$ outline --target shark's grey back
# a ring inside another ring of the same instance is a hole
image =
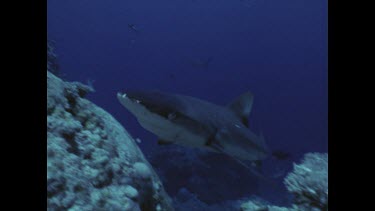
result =
[[[220,144],[226,150],[232,150],[232,154],[239,154],[239,150],[248,149],[243,152],[241,157],[250,160],[256,159],[256,157],[263,157],[267,148],[262,137],[258,136],[247,128],[247,115],[251,112],[252,98],[252,94],[249,92],[243,94],[227,106],[221,106],[202,100],[193,97],[181,95],[164,93],[159,91],[126,91],[126,98],[130,99],[136,107],[144,107],[151,116],[146,117],[141,113],[136,114],[140,118],[142,126],[154,133],[160,138],[164,139],[163,142],[173,143],[175,142],[187,144],[193,146],[199,146],[213,148],[215,143],[217,151]]]
[[[174,95],[174,98],[183,105],[180,111],[191,118],[199,122],[203,122],[208,125],[211,125],[215,127],[220,127],[224,123],[230,121],[237,124],[241,124],[240,119],[227,107],[214,104],[207,101],[201,100],[193,97],[180,95]]]

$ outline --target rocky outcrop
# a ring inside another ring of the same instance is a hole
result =
[[[303,161],[299,164],[294,164],[294,168],[292,172],[288,174],[284,181],[285,184],[289,192],[291,192],[294,196],[294,206],[299,210],[328,210],[328,153],[307,153],[304,157]]]
[[[244,203],[242,203],[241,208],[242,211],[261,211],[265,210],[274,211],[328,211],[328,153],[307,153],[300,164],[294,164],[293,171],[289,173],[284,180],[284,183],[288,191],[294,195],[294,199],[290,208],[275,206],[261,199],[252,199],[248,200]]]
[[[170,198],[166,193],[158,177],[136,144],[134,140],[120,124],[108,113],[84,98],[87,93],[93,91],[93,88],[76,82],[70,83],[61,80],[47,70],[47,204],[48,210],[75,210],[79,211],[92,210],[129,210],[133,211],[140,210],[173,210]]]
[[[298,211],[291,208],[280,207],[278,206],[272,205],[266,201],[263,200],[259,198],[253,198],[241,204],[240,211]]]

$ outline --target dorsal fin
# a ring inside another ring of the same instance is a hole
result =
[[[238,97],[231,103],[228,106],[240,119],[243,124],[248,127],[248,117],[251,111],[253,103],[253,95],[252,93],[248,91]]]

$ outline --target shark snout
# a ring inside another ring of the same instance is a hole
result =
[[[126,97],[126,93],[118,92],[117,94],[117,98],[120,99],[125,98]]]
[[[120,101],[124,100],[128,100],[134,103],[136,103],[140,104],[141,102],[142,101],[138,99],[133,97],[130,95],[124,92],[119,92],[117,93],[117,97]]]

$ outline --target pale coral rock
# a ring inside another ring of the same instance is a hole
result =
[[[328,210],[328,153],[307,153],[304,157],[301,164],[294,164],[294,168],[292,172],[288,174],[284,181],[285,184],[289,192],[290,192],[295,196],[294,203],[298,208],[300,210]]]
[[[141,178],[143,179],[147,179],[151,177],[152,173],[150,170],[150,168],[145,164],[141,162],[137,162],[133,165],[134,171],[135,169],[136,175],[137,175]]]
[[[127,132],[112,116],[83,97],[94,90],[90,87],[76,82],[72,83],[65,82],[47,71],[47,210],[51,211],[58,210],[78,210],[82,211],[103,210],[135,211],[146,210],[155,210],[158,204],[162,210],[170,211],[174,209],[171,201],[161,184],[158,190],[154,190],[154,183],[161,183],[158,177],[146,159],[134,140]]]
[[[136,199],[138,196],[138,191],[133,187],[129,185],[125,187],[124,191],[126,196],[132,199]]]

